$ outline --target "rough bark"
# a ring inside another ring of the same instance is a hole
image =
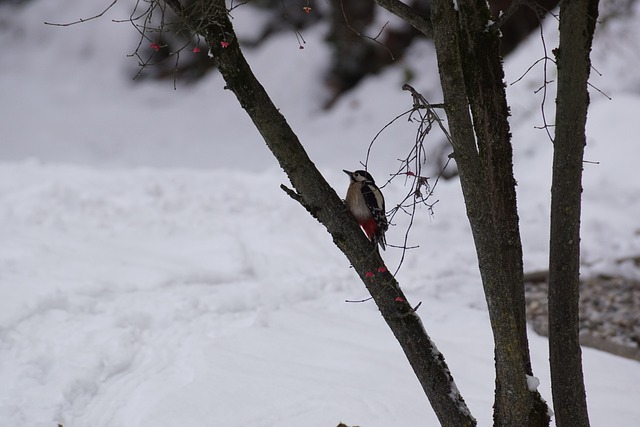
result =
[[[453,156],[457,164],[469,219],[474,239],[495,342],[496,388],[494,411],[494,424],[500,426],[543,426],[549,423],[546,405],[537,392],[529,392],[525,376],[531,373],[526,325],[521,243],[520,241],[506,97],[504,89],[502,64],[499,55],[499,36],[496,29],[487,28],[491,16],[485,1],[458,1],[459,13],[454,10],[452,3],[446,0],[433,0],[431,18],[446,111],[453,141]],[[379,4],[393,12],[398,5],[392,0],[378,0]],[[470,108],[474,118],[469,115]]]
[[[442,355],[431,341],[414,309],[407,301],[398,284],[386,268],[378,252],[363,234],[335,192],[324,179],[307,155],[300,142],[252,72],[241,51],[227,13],[224,0],[215,0],[208,9],[208,15],[195,20],[186,13],[178,0],[166,0],[167,4],[192,28],[197,29],[211,47],[211,52],[219,64],[219,69],[227,84],[249,116],[292,183],[295,191],[286,189],[287,193],[302,204],[318,221],[324,225],[341,251],[345,254],[371,294],[385,320],[400,344],[442,425],[456,427],[477,425],[458,391]]]
[[[479,157],[485,173],[485,192],[488,199],[493,230],[484,229],[482,239],[486,239],[488,232],[492,241],[479,247],[478,251],[496,251],[487,262],[482,275],[490,311],[496,344],[496,403],[494,409],[494,424],[499,425],[545,425],[549,423],[546,405],[537,392],[533,393],[517,378],[523,374],[532,375],[526,326],[525,299],[523,277],[523,258],[516,199],[516,184],[513,173],[511,137],[508,120],[509,113],[504,85],[504,75],[500,54],[500,35],[497,28],[487,28],[487,23],[494,19],[484,1],[472,0],[463,0],[458,3],[461,29],[464,71],[477,141]],[[509,352],[515,341],[521,362],[511,359],[512,355],[500,353]],[[500,358],[506,358],[501,367]]]
[[[549,284],[549,331],[550,363],[554,408],[557,426],[588,426],[589,422],[582,370],[581,351],[579,343],[579,269],[582,160],[586,141],[585,128],[589,98],[587,87],[590,70],[590,53],[598,10],[598,0],[562,0],[560,8],[560,43],[557,51],[558,83],[551,200]]]

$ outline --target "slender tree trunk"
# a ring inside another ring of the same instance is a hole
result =
[[[476,422],[459,392],[442,355],[430,339],[414,309],[407,301],[394,277],[386,268],[379,254],[361,231],[341,200],[315,167],[297,138],[252,72],[241,51],[228,15],[224,0],[207,1],[206,17],[186,12],[178,0],[165,0],[189,28],[205,37],[228,88],[234,93],[289,178],[296,191],[282,187],[293,198],[299,202],[328,230],[337,246],[345,254],[371,294],[385,320],[401,346],[442,426],[456,427],[475,426]]]
[[[556,423],[560,427],[572,427],[589,426],[578,329],[580,232],[582,161],[586,141],[585,128],[589,97],[587,86],[590,70],[590,53],[598,10],[598,0],[562,0],[560,8],[560,43],[557,51],[558,83],[552,183],[549,280],[549,337],[550,359],[553,399]]]

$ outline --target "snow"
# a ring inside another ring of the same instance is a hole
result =
[[[534,376],[526,375],[527,386],[530,391],[532,392],[536,391],[540,384],[540,380],[536,377]]]
[[[119,2],[101,19],[66,28],[46,26],[42,22],[66,22],[97,13],[96,5],[76,0],[33,0],[14,11],[0,5],[0,37],[5,48],[0,58],[0,130],[0,375],[0,418],[2,425],[25,426],[230,426],[332,426],[342,422],[370,427],[396,425],[436,425],[436,419],[401,350],[372,303],[345,303],[366,297],[366,291],[324,229],[278,188],[287,181],[241,108],[215,72],[195,86],[167,82],[134,84],[129,79],[137,72],[135,60],[127,57],[137,42],[137,33],[128,25],[111,22],[128,16],[131,2]],[[276,35],[261,50],[245,50],[251,65],[330,183],[343,195],[347,182],[342,169],[355,168],[365,157],[369,142],[387,122],[410,107],[411,97],[400,90],[406,68],[419,71],[413,85],[432,102],[441,102],[432,47],[426,41],[416,44],[398,66],[368,79],[328,112],[323,111],[322,72],[329,54],[322,41],[326,28],[319,26],[305,31],[306,49],[300,50],[293,34]],[[421,246],[408,252],[398,277],[412,306],[422,301],[418,314],[448,363],[460,392],[481,426],[491,424],[494,380],[492,340],[474,251],[458,181],[439,182],[434,216],[421,209],[408,243]],[[640,63],[640,55],[632,43],[640,37],[636,12],[600,28],[594,54],[594,84],[613,100],[592,91],[586,159],[584,179],[583,240],[584,273],[619,268],[611,260],[640,253],[637,124],[634,117],[640,106],[640,76],[627,70]],[[526,270],[545,269],[547,258],[551,144],[540,126],[541,64],[509,89]],[[637,422],[640,364],[591,349],[582,350],[592,425],[634,426]],[[369,170],[378,178],[392,170],[414,140],[415,125],[400,120],[380,135],[373,149]],[[507,81],[514,82],[542,53],[540,38],[534,37],[506,61]],[[550,402],[547,340],[530,332],[532,359],[541,394]],[[246,8],[233,22],[249,35],[260,19]],[[384,189],[388,206],[401,199],[406,190],[396,181]],[[402,242],[406,220],[399,218],[387,237],[390,243]],[[557,45],[553,19],[545,21],[546,45]],[[389,248],[384,254],[390,268],[400,262],[400,250]],[[547,100],[547,117],[553,117],[553,95]]]

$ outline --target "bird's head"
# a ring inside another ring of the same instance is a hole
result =
[[[372,176],[366,171],[362,170],[358,170],[351,172],[352,171],[342,170],[348,175],[349,175],[351,182],[366,182],[375,183],[375,182]]]

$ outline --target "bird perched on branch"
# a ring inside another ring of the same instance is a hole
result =
[[[352,171],[343,170],[350,178],[350,182],[345,200],[347,207],[367,236],[374,244],[379,244],[384,251],[386,244],[385,233],[388,228],[388,224],[385,211],[385,205],[384,198],[379,188],[377,187],[373,178],[367,171],[361,170]]]

